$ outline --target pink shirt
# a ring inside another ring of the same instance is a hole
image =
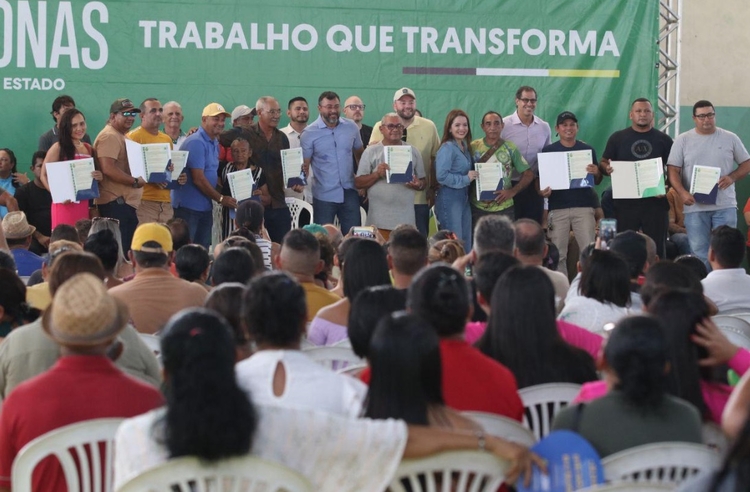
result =
[[[720,424],[722,413],[732,391],[732,387],[717,383],[701,381],[702,396],[707,407],[712,421]],[[605,381],[597,381],[583,384],[578,394],[571,404],[590,401],[604,396],[607,392],[607,386]],[[728,363],[729,367],[740,375],[744,374],[750,366],[750,352],[742,347],[733,358]]]
[[[586,351],[596,360],[599,354],[603,341],[602,337],[576,325],[558,319],[557,326],[558,330],[563,339],[571,345]],[[465,340],[470,344],[474,344],[482,336],[486,329],[487,322],[471,322],[466,324],[465,333]]]

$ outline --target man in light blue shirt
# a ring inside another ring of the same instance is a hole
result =
[[[301,144],[306,170],[312,165],[313,173],[312,191],[313,195],[313,214],[315,222],[321,224],[333,223],[334,217],[338,216],[342,231],[346,234],[352,227],[360,225],[359,196],[354,184],[354,175],[352,165],[353,157],[358,162],[363,150],[363,145],[358,126],[348,119],[340,119],[340,98],[336,93],[327,91],[320,94],[318,106],[320,116],[304,130],[301,136]]]

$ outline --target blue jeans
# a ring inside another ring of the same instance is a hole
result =
[[[425,204],[415,204],[414,207],[415,216],[415,220],[416,226],[419,232],[425,236],[428,236],[429,232],[429,211],[430,213],[429,205]]]
[[[468,253],[472,248],[472,226],[471,212],[468,197],[468,187],[460,189],[456,189],[443,186],[438,190],[436,198],[435,209],[440,225],[440,229],[447,229],[453,231],[463,243],[464,248]]]
[[[333,224],[335,216],[338,216],[342,233],[347,234],[352,227],[361,226],[361,220],[359,196],[358,191],[351,189],[344,189],[344,203],[327,202],[314,197],[313,204],[313,218],[315,223],[320,225]]]
[[[735,208],[726,208],[721,210],[698,212],[693,212],[685,213],[684,221],[692,251],[697,256],[706,264],[710,272],[710,266],[708,262],[708,253],[711,231],[716,228],[722,225],[727,225],[736,229],[737,223],[737,212]]]
[[[211,243],[211,236],[213,220],[212,211],[197,211],[183,207],[174,208],[174,217],[184,219],[188,224],[191,241],[196,244],[199,244],[208,249]]]
[[[121,197],[113,201],[105,204],[101,204],[97,206],[100,216],[118,219],[119,223],[123,252],[127,254],[131,247],[133,235],[138,224],[138,219],[136,209],[125,203]]]

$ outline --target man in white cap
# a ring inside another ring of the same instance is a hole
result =
[[[174,216],[185,220],[189,226],[191,241],[207,248],[210,246],[213,221],[212,213],[213,201],[230,208],[237,208],[236,200],[230,196],[224,196],[216,190],[219,162],[219,145],[218,138],[224,129],[226,118],[231,116],[219,103],[211,103],[203,109],[201,126],[197,131],[188,137],[180,148],[189,152],[187,162],[187,183],[173,192]]]
[[[30,251],[29,251],[32,235],[37,229],[28,223],[25,213],[18,211],[13,211],[6,214],[2,221],[2,229],[8,245],[16,263],[18,276],[29,276],[35,271],[41,268],[44,262],[43,258]]]
[[[61,357],[48,371],[17,386],[4,402],[0,416],[0,490],[7,491],[11,489],[11,467],[19,451],[29,442],[51,431],[72,424],[92,419],[133,417],[161,406],[164,400],[158,390],[125,374],[113,364],[108,355],[115,358],[123,347],[117,336],[126,326],[129,316],[127,307],[108,294],[102,280],[89,273],[81,273],[67,280],[56,293],[53,303],[44,314],[42,324],[47,334],[60,345]],[[58,460],[45,460],[38,465],[34,472],[32,490],[39,492],[66,490],[66,481]],[[106,463],[100,463],[100,470],[107,469]]]
[[[433,205],[435,193],[438,186],[433,165],[435,157],[440,146],[440,139],[435,124],[430,120],[416,115],[416,97],[414,91],[407,87],[403,87],[395,92],[393,100],[393,109],[398,115],[404,129],[401,139],[416,148],[421,154],[426,176],[426,188],[422,191],[418,191],[415,196],[414,206],[417,229],[424,235],[428,235],[429,217],[429,207]],[[374,144],[384,139],[379,127],[375,127],[369,143]]]

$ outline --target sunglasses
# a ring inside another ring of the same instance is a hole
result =
[[[139,113],[135,112],[126,112],[128,111],[120,113],[125,117],[134,117]]]

